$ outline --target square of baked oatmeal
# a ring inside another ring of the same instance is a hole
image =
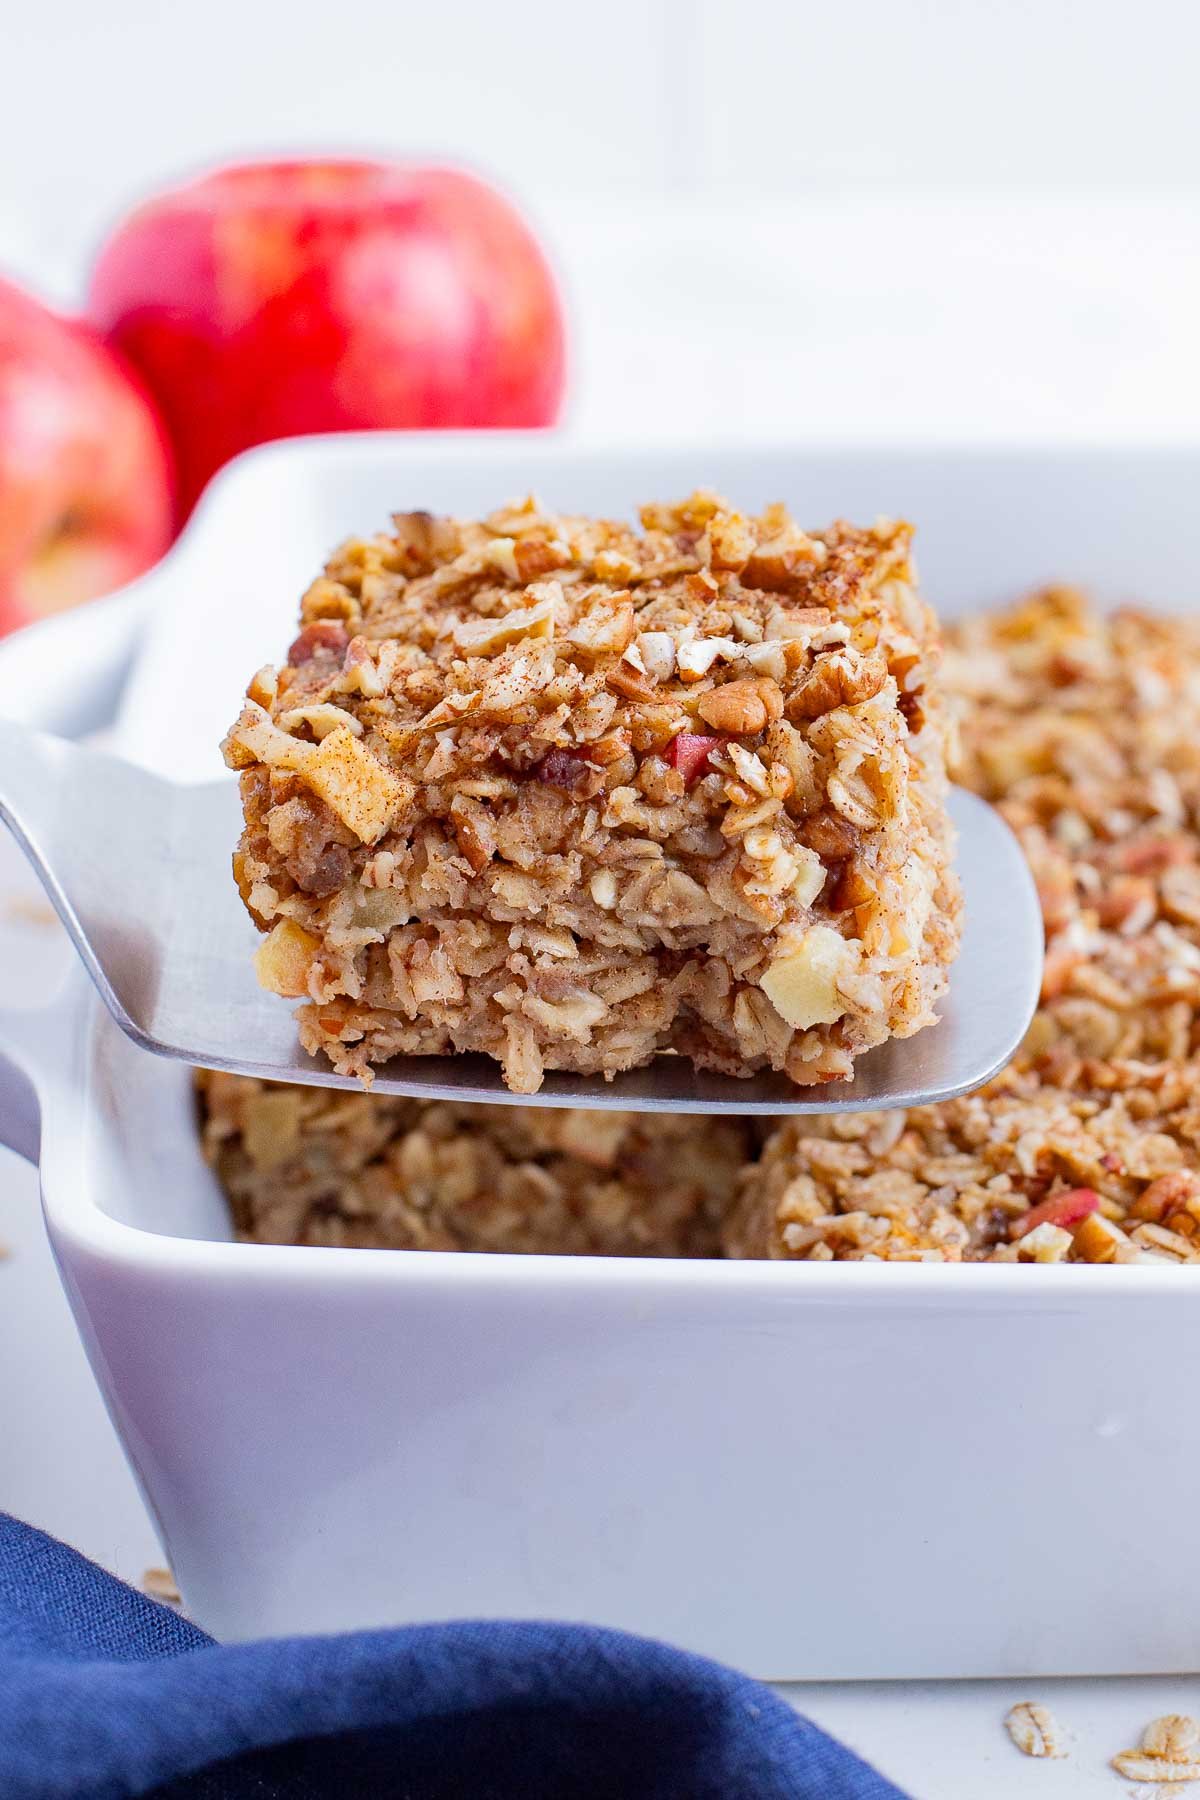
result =
[[[303,1001],[298,1020],[305,1048],[362,1077],[393,1056],[478,1051],[499,1060],[511,1090],[536,1093],[546,1068],[609,1076],[670,1051],[732,1076],[773,1068],[802,1085],[849,1077],[858,1053],[931,1024],[959,939],[959,899],[945,805],[947,715],[939,695],[937,622],[915,589],[908,526],[890,521],[804,532],[781,505],[752,518],[703,491],[678,504],[643,507],[640,526],[551,513],[532,499],[473,523],[416,512],[395,517],[392,531],[342,545],[302,600],[302,628],[282,667],[258,672],[224,751],[240,774],[246,824],[234,862],[241,894],[265,937],[256,965],[266,987]]]

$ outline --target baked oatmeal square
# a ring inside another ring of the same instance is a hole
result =
[[[640,526],[550,513],[532,498],[475,523],[417,513],[396,516],[391,532],[344,544],[303,599],[301,629],[282,668],[259,671],[224,751],[240,774],[246,826],[234,862],[240,892],[265,937],[256,962],[262,983],[298,1000],[301,1042],[359,1077],[394,1056],[479,1051],[498,1060],[511,1090],[535,1094],[548,1068],[608,1077],[670,1051],[729,1076],[777,1069],[801,1086],[847,1078],[859,1053],[932,1023],[958,943],[960,903],[945,807],[948,718],[939,688],[937,622],[915,590],[908,525],[889,521],[803,532],[782,505],[749,517],[704,491],[679,504],[643,507]]]

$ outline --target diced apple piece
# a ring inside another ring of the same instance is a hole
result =
[[[792,884],[792,892],[801,906],[812,906],[820,894],[825,884],[827,872],[819,856],[815,852],[798,845],[794,853],[798,864],[797,872]]]
[[[1132,1249],[1128,1235],[1119,1227],[1097,1212],[1092,1212],[1083,1217],[1072,1230],[1075,1252],[1083,1260],[1090,1263],[1106,1263],[1115,1261],[1122,1250]]]
[[[364,844],[374,844],[384,835],[402,809],[411,802],[412,788],[383,764],[350,730],[339,726],[314,747],[301,772],[304,781]]]
[[[838,990],[839,977],[849,972],[855,957],[851,946],[830,926],[814,925],[796,943],[775,958],[761,978],[760,986],[779,1014],[796,1030],[806,1030],[818,1024],[833,1023],[845,1013],[846,1005]]]
[[[320,946],[319,940],[292,920],[285,919],[276,924],[256,952],[254,962],[260,986],[286,998],[301,998],[307,996],[309,971]]]
[[[684,732],[677,735],[670,744],[666,760],[682,774],[689,787],[706,771],[710,755],[723,743],[722,737]]]
[[[559,599],[549,592],[533,605],[513,609],[497,617],[462,620],[455,624],[453,634],[454,646],[468,656],[494,656],[522,638],[544,639],[553,637],[557,613],[561,608],[561,588],[556,584],[544,584],[558,588]]]

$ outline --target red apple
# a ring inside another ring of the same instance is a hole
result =
[[[464,172],[361,161],[290,162],[233,166],[153,198],[121,225],[100,253],[90,284],[90,315],[142,375],[166,419],[175,444],[184,507],[190,507],[209,476],[229,457],[258,441],[307,432],[404,427],[532,427],[554,422],[564,383],[564,322],[555,282],[532,233],[506,199]]]
[[[170,460],[162,427],[139,385],[91,328],[56,314],[11,284],[0,280],[0,632],[101,594],[137,576],[162,554],[172,537],[173,507]]]

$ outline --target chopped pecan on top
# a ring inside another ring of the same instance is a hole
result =
[[[798,833],[801,842],[828,862],[842,861],[850,857],[860,846],[862,839],[858,828],[831,810],[824,810],[804,820]]]
[[[594,772],[580,753],[557,747],[551,749],[531,771],[532,777],[549,785],[569,791],[575,791],[587,783]]]
[[[752,679],[735,680],[716,687],[701,696],[696,708],[700,717],[717,731],[736,736],[756,735],[783,715],[783,697],[777,682],[766,676]]]
[[[888,678],[887,666],[882,657],[875,654],[864,657],[846,650],[833,650],[817,658],[811,670],[792,695],[787,704],[787,716],[794,720],[818,718],[839,707],[861,704],[877,696],[882,690]]]

